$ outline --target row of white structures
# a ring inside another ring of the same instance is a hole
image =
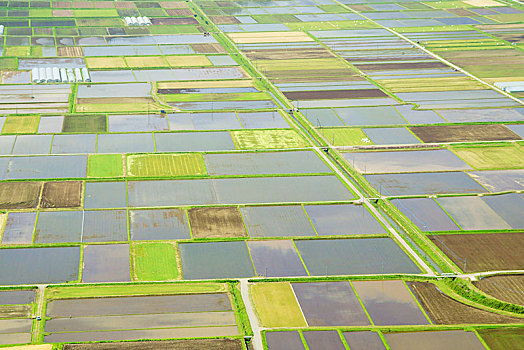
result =
[[[65,83],[82,82],[91,82],[91,78],[87,69],[88,68],[67,68],[49,67],[45,68],[32,68],[32,83],[46,83],[61,82]]]
[[[128,26],[132,26],[143,25],[147,26],[152,25],[152,23],[148,17],[144,16],[142,17],[124,17],[124,20]]]
[[[4,33],[4,25],[0,25],[0,35],[3,35]]]

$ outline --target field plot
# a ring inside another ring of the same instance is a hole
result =
[[[190,234],[188,222],[185,211],[178,209],[157,209],[155,210],[133,210],[129,211],[129,224],[131,240],[137,241],[144,240],[159,240],[190,239]]]
[[[402,196],[411,195],[434,194],[477,193],[483,193],[488,191],[466,174],[462,172],[436,172],[434,173],[410,173],[388,174],[375,174],[365,175],[365,177],[371,184],[376,189],[381,193],[388,196]]]
[[[13,291],[0,291],[0,344],[30,343],[31,339],[32,320],[30,318],[32,314],[31,308],[35,295],[35,290],[15,290]]]
[[[255,273],[245,241],[232,241],[230,242],[196,243],[189,243],[179,244],[179,248],[182,262],[183,279],[201,279],[224,278],[230,278],[253,277]]]
[[[404,151],[382,152],[367,152],[343,153],[344,158],[355,168],[360,172],[368,174],[374,173],[423,172],[454,171],[472,169],[464,162],[448,150],[431,150],[429,151]]]
[[[122,155],[116,154],[93,154],[88,157],[88,164],[87,177],[118,177],[123,176],[123,162]]]
[[[136,280],[151,281],[171,280],[176,279],[178,273],[177,268],[175,247],[169,243],[142,243],[132,245],[132,254],[135,278]]]
[[[344,350],[345,348],[337,331],[333,330],[331,331],[304,331],[303,334],[307,344],[310,349],[321,349],[325,347],[330,349],[337,350]]]
[[[188,211],[189,219],[193,238],[229,237],[243,237],[247,235],[239,210],[235,207],[225,207],[221,208],[193,208]]]
[[[502,275],[500,276],[494,276],[481,279],[473,284],[486,293],[498,299],[511,303],[524,305],[524,275]]]
[[[505,328],[501,329],[495,329],[479,330],[478,333],[480,336],[492,350],[500,350],[513,348],[518,349],[524,345],[524,332],[522,328]]]
[[[225,350],[243,350],[242,341],[239,339],[182,339],[180,340],[159,341],[123,342],[81,344],[67,344],[64,346],[64,350],[140,350],[144,349],[149,350],[157,349],[162,350],[181,350],[192,349],[211,350],[219,348]]]
[[[362,206],[348,205],[308,205],[304,207],[314,227],[319,235],[340,235],[363,234],[386,234],[385,230],[372,214]]]
[[[428,143],[461,142],[474,142],[487,141],[510,140],[519,140],[522,138],[503,125],[453,125],[451,126],[428,126],[412,127],[410,128],[423,142]]]
[[[82,279],[85,282],[101,282],[130,281],[129,245],[125,244],[115,244],[111,245],[90,245],[84,247],[84,253]]]
[[[201,154],[159,154],[157,155],[131,155],[127,157],[127,176],[144,177],[156,177],[179,176],[194,176],[205,175],[207,174]]]
[[[320,173],[332,173],[331,169],[314,153],[309,151],[297,151],[295,152],[279,152],[220,154],[211,154],[205,155],[206,164],[210,175],[227,175],[262,174],[297,174]]]
[[[375,325],[399,325],[428,324],[430,323],[415,301],[402,281],[356,281],[352,283],[363,304]]]
[[[307,276],[307,272],[304,267],[296,250],[291,240],[276,240],[274,241],[249,241],[248,245],[252,260],[258,275],[261,276],[271,277],[284,276]]]
[[[273,350],[280,350],[291,349],[304,350],[305,348],[301,339],[300,334],[296,331],[276,331],[272,332],[266,332],[265,337],[268,349]]]
[[[6,245],[11,244],[31,244],[33,241],[33,235],[36,221],[37,213],[33,212],[12,212],[7,215],[7,220],[3,214],[2,219],[2,225],[5,220],[5,226],[2,238],[2,244]]]
[[[80,247],[62,247],[56,248],[30,248],[8,249],[0,249],[0,263],[4,267],[0,279],[0,283],[4,285],[39,283],[58,283],[70,281],[76,281],[78,278],[78,270],[80,259]]]
[[[519,269],[524,262],[524,258],[520,252],[524,243],[524,236],[520,233],[495,233],[493,234],[478,234],[434,235],[429,237],[456,265],[462,268],[464,272],[486,271],[499,270],[510,270]]]
[[[369,347],[379,350],[385,350],[386,348],[383,342],[378,333],[373,332],[369,331],[358,331],[356,332],[344,332],[343,335],[347,343],[351,349],[359,350],[363,350]]]
[[[436,324],[488,324],[511,323],[523,323],[524,319],[513,317],[505,316],[479,309],[473,307],[459,302],[442,293],[434,284],[422,282],[407,282],[411,289],[423,307],[430,319]]]
[[[420,229],[423,231],[455,231],[460,229],[457,225],[436,202],[436,201],[430,198],[408,198],[404,199],[399,199],[391,200],[391,203],[397,207],[406,217]]]
[[[46,322],[45,330],[49,333],[45,338],[45,342],[59,342],[144,339],[197,337],[231,336],[238,335],[235,316],[227,294],[221,293],[210,293],[208,294],[197,294],[131,297],[123,297],[52,300],[48,302],[47,314],[51,319]]]
[[[316,233],[302,206],[266,206],[262,207],[250,206],[240,208],[250,237],[278,237],[301,236],[315,236]]]
[[[358,300],[349,282],[328,282],[324,283],[293,283],[292,286],[305,318],[309,326],[325,327],[328,326],[360,326],[369,325],[370,322]]]
[[[442,349],[442,350],[455,348],[460,349],[483,349],[484,347],[480,340],[474,332],[466,332],[458,330],[460,331],[427,331],[419,332],[397,333],[386,333],[384,336],[391,349],[417,349],[421,348],[435,350]]]
[[[453,148],[453,150],[456,154],[473,167],[480,170],[501,169],[519,169],[524,167],[524,151],[521,146],[513,145],[497,145],[493,146],[458,147]]]
[[[0,185],[0,209],[14,209],[35,208],[38,203],[40,191],[42,184],[38,182],[2,182]]]
[[[278,282],[276,283],[258,283],[250,285],[250,290],[256,309],[258,317],[262,325],[273,328],[280,327],[307,327],[306,322],[291,286],[288,282]]]
[[[40,206],[44,208],[56,208],[81,207],[82,182],[78,181],[69,181],[67,182],[47,182],[44,184]]]
[[[234,142],[238,149],[267,149],[290,148],[302,148],[306,146],[307,142],[299,136],[297,132],[293,130],[246,130],[244,131],[233,131],[231,132]]]
[[[484,200],[479,197],[454,197],[438,198],[437,201],[440,205],[454,220],[463,230],[500,230],[511,229],[511,226],[490,206]]]
[[[295,241],[298,250],[308,270],[312,276],[322,276],[335,275],[400,273],[418,273],[419,269],[397,245],[394,241],[388,238],[376,238],[372,239],[302,240]],[[324,254],[327,250],[331,253],[328,255]]]

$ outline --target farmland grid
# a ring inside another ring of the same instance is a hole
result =
[[[253,349],[329,348],[352,349],[366,344],[388,349],[439,344],[442,348],[518,349],[522,347],[522,264],[524,117],[522,84],[524,7],[519,1],[485,0],[402,2],[369,0],[213,1],[10,1],[0,2],[0,204],[2,219],[0,238],[0,331],[0,344],[55,344],[55,349],[196,348]],[[28,315],[15,313],[22,307],[32,311]],[[121,342],[142,339],[157,339],[153,342]],[[59,305],[69,305],[62,315]]]

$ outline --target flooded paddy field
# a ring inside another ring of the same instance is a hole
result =
[[[156,296],[107,297],[87,299],[62,299],[48,301],[47,315],[51,318],[46,322],[46,342],[71,341],[116,340],[184,337],[231,336],[238,334],[234,312],[227,294],[196,294]]]
[[[481,349],[485,347],[474,332],[454,331],[425,331],[423,332],[401,333],[391,333],[385,334],[385,338],[391,349],[416,349],[422,347],[430,349],[446,349],[450,347],[458,347],[468,349]]]

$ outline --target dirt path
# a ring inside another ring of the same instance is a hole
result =
[[[265,329],[259,326],[258,320],[255,313],[254,308],[252,304],[249,296],[248,283],[248,279],[240,279],[240,288],[241,294],[251,326],[254,335],[251,343],[254,350],[263,350],[262,336],[261,331]]]
[[[33,337],[33,342],[39,342],[40,325],[44,322],[42,312],[43,314],[43,307],[45,300],[45,290],[47,286],[48,285],[37,285],[38,289],[37,295],[38,295],[37,303],[36,320],[37,318],[35,328],[33,332],[32,339]]]

